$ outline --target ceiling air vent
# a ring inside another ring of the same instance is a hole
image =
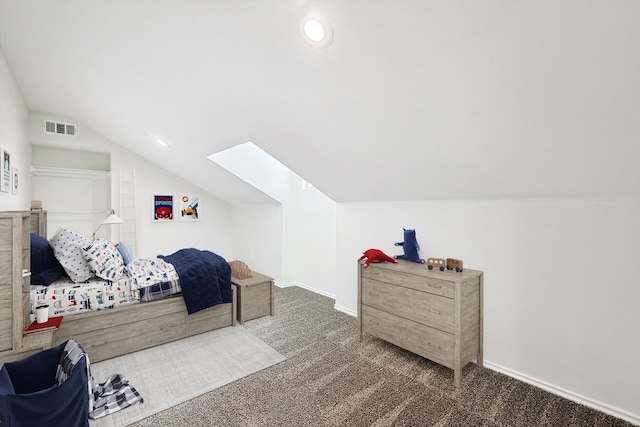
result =
[[[76,134],[76,125],[72,124],[59,123],[50,121],[45,121],[45,133],[50,133],[62,135],[66,135],[75,136]]]

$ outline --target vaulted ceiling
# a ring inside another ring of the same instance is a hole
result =
[[[271,200],[207,159],[207,155],[250,140],[338,202],[465,198],[610,197],[640,196],[640,1],[500,1],[342,0],[309,2],[298,0],[124,1],[0,0],[0,46],[30,110],[70,118],[233,203]],[[335,33],[333,44],[325,48],[312,47],[301,34],[302,19],[311,12],[327,19]],[[169,149],[158,149],[156,138],[168,142]]]

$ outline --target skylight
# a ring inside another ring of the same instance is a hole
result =
[[[287,193],[291,185],[299,176],[279,161],[250,141],[246,142],[208,156],[207,158],[281,203],[287,199]]]

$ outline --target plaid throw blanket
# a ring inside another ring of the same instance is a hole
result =
[[[139,402],[143,404],[143,399],[134,387],[130,386],[128,380],[120,374],[111,375],[104,383],[96,384],[91,374],[89,359],[81,345],[71,339],[67,341],[64,349],[57,369],[55,385],[58,385],[65,381],[71,374],[74,368],[84,356],[85,358],[88,382],[89,398],[89,418],[96,419],[118,411]]]

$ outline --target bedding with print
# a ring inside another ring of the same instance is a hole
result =
[[[128,276],[131,280],[131,285],[133,289],[142,289],[160,282],[177,282],[179,278],[176,271],[172,265],[159,258],[152,259],[136,258],[131,261],[126,265],[125,270]]]

